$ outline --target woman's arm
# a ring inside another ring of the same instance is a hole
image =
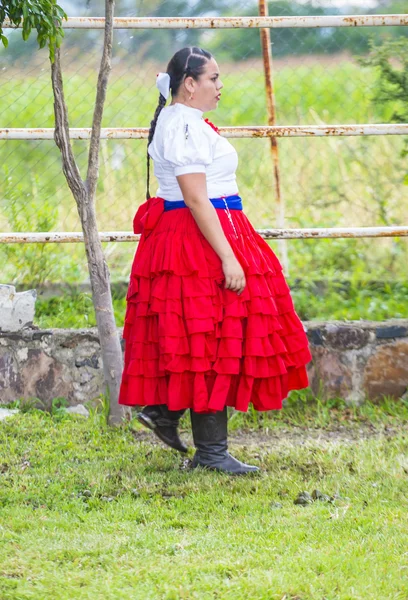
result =
[[[244,272],[231,247],[226,237],[213,204],[209,202],[208,197],[205,173],[190,173],[177,176],[178,182],[183,195],[184,201],[190,210],[200,230],[222,261],[222,266],[225,277],[225,287],[236,291],[241,294],[246,284]]]

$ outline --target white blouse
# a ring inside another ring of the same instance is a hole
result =
[[[176,103],[164,107],[159,114],[153,139],[148,148],[149,155],[154,160],[154,173],[157,178],[159,185],[156,195],[170,201],[183,200],[183,196],[177,181],[176,176],[188,173],[206,173],[208,198],[239,194],[236,179],[236,171],[238,164],[238,156],[236,150],[228,140],[220,135],[209,125],[203,120],[203,111],[180,103]]]

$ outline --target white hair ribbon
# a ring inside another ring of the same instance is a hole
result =
[[[170,85],[170,74],[161,72],[157,74],[156,81],[156,86],[167,101],[168,95],[169,97]]]

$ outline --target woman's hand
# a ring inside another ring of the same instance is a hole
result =
[[[244,289],[246,284],[245,274],[238,260],[235,256],[228,257],[222,260],[222,267],[225,277],[225,287],[237,292],[239,296]]]
[[[244,272],[234,253],[232,248],[225,235],[215,208],[209,199],[206,182],[206,173],[190,173],[177,176],[177,179],[182,192],[184,201],[189,208],[200,230],[222,262],[222,267],[225,278],[225,288],[228,288],[241,294],[245,287],[246,283]]]

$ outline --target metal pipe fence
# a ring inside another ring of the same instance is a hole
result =
[[[115,17],[114,22],[114,29],[166,30],[171,29],[187,30],[202,29],[216,30],[221,29],[259,29],[264,30],[288,28],[347,28],[397,26],[408,26],[408,15],[404,14],[377,15],[268,16],[264,15],[244,17],[193,17],[189,18],[169,17]],[[373,124],[367,123],[345,123],[343,124],[222,126],[218,127],[222,136],[238,139],[264,139],[269,138],[270,142],[279,138],[317,138],[381,136],[399,136],[408,135],[408,124],[384,123]],[[284,215],[281,210],[281,218],[278,222],[280,228],[258,228],[258,233],[266,239],[298,239],[377,237],[408,236],[408,226],[398,226],[391,224],[384,227],[357,227],[287,228],[282,225]],[[80,242],[83,238],[81,233],[69,232],[29,232],[0,233],[0,243],[57,243]],[[0,131],[0,139],[5,141],[18,140],[29,142],[53,139],[54,129],[45,127],[2,127]],[[120,140],[147,139],[148,127],[106,127],[101,130],[101,140]],[[70,30],[91,29],[104,29],[104,18],[96,17],[70,17],[67,22],[63,21],[63,27]],[[139,236],[124,231],[100,232],[101,240],[121,242],[138,240]],[[71,127],[70,136],[72,140],[84,141],[90,138],[91,129],[86,127]],[[123,153],[117,157],[113,155],[106,160],[111,164],[107,171],[110,181],[114,186],[113,163],[121,164],[125,159]],[[263,58],[264,74],[268,81],[268,54],[264,53]],[[271,106],[269,112],[269,122],[276,122],[276,118],[271,116]],[[102,147],[102,158],[108,154],[107,147]],[[267,82],[267,94],[271,92],[271,81]],[[270,38],[265,37],[264,45],[270,46]],[[10,27],[10,23],[4,22],[3,28]],[[114,191],[110,190],[112,197],[114,201]],[[275,201],[279,201],[279,193]]]
[[[193,17],[189,18],[175,17],[147,17],[143,18],[133,17],[114,17],[113,22],[114,29],[224,29],[251,28],[273,28],[348,27],[395,26],[408,26],[408,14],[385,14],[384,15],[302,16],[284,16],[280,17],[268,16],[234,17]],[[104,29],[105,21],[104,17],[69,17],[61,23],[64,29]],[[13,27],[7,19],[3,22],[5,28]]]

